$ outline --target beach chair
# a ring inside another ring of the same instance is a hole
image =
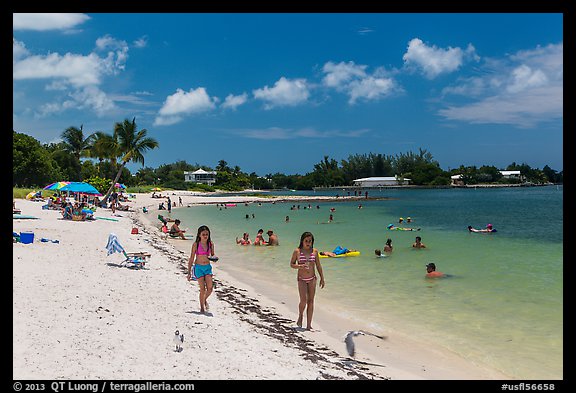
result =
[[[142,269],[145,265],[148,260],[152,254],[145,252],[133,252],[127,253],[119,242],[118,237],[114,233],[110,233],[106,247],[108,256],[116,252],[123,254],[125,258],[120,264],[127,267],[132,267],[138,269]]]

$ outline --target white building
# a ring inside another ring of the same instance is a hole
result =
[[[503,178],[511,179],[515,179],[522,180],[521,172],[518,170],[511,170],[509,171],[499,171],[502,175]]]
[[[404,185],[409,184],[411,179],[405,178],[401,178],[396,176],[394,177],[373,177],[357,179],[353,180],[354,186],[363,187],[376,187],[393,186]]]
[[[523,178],[520,171],[519,170],[503,171],[499,171],[504,179],[518,179],[519,181],[523,181]],[[462,174],[451,175],[451,185],[454,186],[464,185],[463,176]]]
[[[462,174],[451,175],[451,185],[454,186],[459,186],[464,185],[463,176]]]
[[[197,171],[192,172],[184,171],[185,182],[191,182],[207,184],[211,186],[215,184],[216,180],[216,176],[217,172],[215,171],[206,171],[202,169],[198,169]]]

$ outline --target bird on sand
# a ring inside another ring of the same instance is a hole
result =
[[[173,340],[174,345],[175,345],[177,353],[182,351],[182,346],[184,339],[184,335],[182,334],[180,334],[179,330],[176,330],[175,333]]]
[[[346,347],[349,356],[354,357],[355,353],[355,344],[353,340],[353,337],[361,335],[370,335],[378,338],[382,340],[388,338],[385,336],[376,335],[376,334],[361,330],[356,330],[358,331],[350,331],[345,335],[344,340]]]

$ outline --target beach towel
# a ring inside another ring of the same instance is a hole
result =
[[[339,255],[347,253],[349,251],[348,249],[344,247],[338,246],[332,251],[336,254]]]
[[[114,233],[110,233],[109,235],[108,242],[106,246],[107,252],[107,256],[115,252],[123,253],[124,251],[123,247],[120,244],[117,237]]]

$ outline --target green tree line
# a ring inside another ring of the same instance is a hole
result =
[[[158,141],[147,136],[147,129],[138,130],[135,119],[115,123],[111,134],[100,131],[85,135],[83,127],[69,127],[61,133],[62,142],[45,144],[26,134],[13,131],[13,187],[41,187],[56,181],[85,181],[93,185],[106,196],[112,192],[115,183],[122,183],[129,187],[153,185],[173,189],[198,189],[211,191],[215,189],[238,190],[250,188],[263,190],[284,188],[302,190],[308,190],[314,187],[335,187],[352,185],[354,179],[369,177],[397,177],[411,180],[410,184],[428,186],[443,186],[451,184],[451,175],[461,175],[465,184],[488,184],[510,183],[516,180],[503,179],[499,169],[492,165],[474,166],[463,166],[445,171],[429,152],[421,148],[417,151],[388,155],[379,153],[353,154],[339,162],[326,155],[305,175],[296,174],[270,173],[263,176],[243,172],[239,166],[231,166],[224,160],[220,160],[215,168],[198,164],[190,164],[183,160],[153,168],[144,166],[144,154],[148,151],[159,147]],[[514,162],[501,170],[520,170],[524,181],[536,184],[563,183],[563,171],[558,172],[547,165],[542,169],[532,168],[528,165]],[[215,187],[184,182],[184,171],[194,171],[200,169],[217,171]],[[143,167],[133,174],[125,167],[128,162],[140,163]]]

